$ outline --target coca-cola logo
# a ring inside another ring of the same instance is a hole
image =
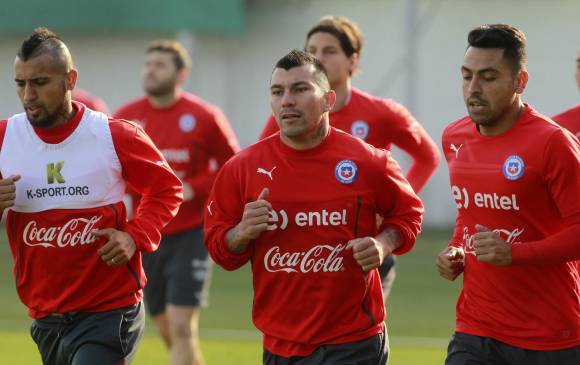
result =
[[[342,243],[336,246],[326,245],[318,245],[311,248],[305,252],[281,252],[281,248],[277,246],[270,248],[264,256],[264,266],[268,272],[278,272],[283,271],[288,273],[299,272],[303,273],[314,272],[337,272],[343,270],[343,257],[339,256],[345,247]]]
[[[96,225],[102,218],[102,216],[94,216],[90,218],[79,218],[71,219],[63,225],[58,227],[42,227],[34,220],[30,221],[25,227],[23,233],[23,240],[26,245],[33,247],[37,246],[48,247],[62,247],[91,244],[97,239],[91,233]]]
[[[507,243],[511,244],[515,243],[517,238],[524,232],[524,228],[516,228],[510,231],[506,229],[495,229],[492,231],[499,234],[501,238],[505,240]],[[467,227],[464,227],[463,231],[464,247],[465,252],[471,254],[475,256],[475,249],[473,239],[473,235],[469,234],[469,231]]]

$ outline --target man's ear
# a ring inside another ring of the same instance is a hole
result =
[[[515,92],[518,94],[522,94],[526,88],[529,76],[528,72],[526,71],[520,71],[516,77],[516,85]]]
[[[66,75],[66,89],[70,91],[74,90],[74,89],[76,85],[78,75],[78,71],[75,69],[71,69]]]
[[[326,93],[325,98],[326,103],[325,106],[325,111],[328,112],[332,110],[336,101],[336,94],[334,90],[330,90]]]

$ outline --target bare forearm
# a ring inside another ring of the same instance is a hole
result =
[[[398,229],[391,227],[387,227],[374,238],[381,243],[384,249],[385,254],[388,255],[394,251],[401,246],[402,242],[401,234]]]
[[[226,240],[227,246],[230,251],[235,254],[240,254],[246,251],[249,241],[244,239],[240,238],[239,231],[239,227],[235,226],[227,232],[226,236]]]

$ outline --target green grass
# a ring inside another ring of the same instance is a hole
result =
[[[442,364],[448,339],[453,330],[455,302],[460,283],[450,283],[440,278],[434,267],[435,257],[448,239],[449,232],[430,231],[423,234],[412,252],[397,259],[397,279],[387,306],[391,353],[389,365],[428,365]],[[260,335],[251,324],[251,309],[252,297],[251,274],[248,266],[234,272],[227,272],[215,267],[209,307],[202,312],[201,324],[202,349],[208,365],[221,365],[225,364],[252,365],[261,364],[261,352]],[[30,320],[26,315],[26,310],[17,298],[12,277],[12,259],[3,232],[1,232],[0,249],[0,349],[3,364],[40,364],[40,359],[35,345],[28,335]],[[148,323],[145,336],[140,345],[134,365],[165,364],[167,360],[166,351],[154,332],[152,324]]]

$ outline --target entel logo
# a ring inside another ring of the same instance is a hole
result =
[[[271,210],[269,213],[269,218],[268,222],[273,224],[269,224],[266,229],[270,231],[277,229],[278,227],[282,230],[283,230],[287,227],[288,223],[288,216],[285,210],[280,210],[278,214],[275,210]],[[276,223],[280,222],[281,219],[281,223],[279,227]]]
[[[325,208],[321,211],[297,212],[294,217],[294,222],[297,226],[302,227],[333,226],[347,225],[347,221],[346,216],[347,212],[346,208],[341,211],[328,211]],[[269,212],[269,219],[267,228],[268,232],[279,228],[283,231],[288,226],[289,220],[288,215],[284,209],[277,211],[273,210]]]
[[[452,194],[457,208],[462,208],[467,209],[469,206],[471,201],[479,208],[483,208],[505,210],[520,210],[517,201],[517,194],[511,194],[511,196],[503,195],[499,195],[496,193],[481,193],[477,192],[473,195],[473,199],[470,199],[470,195],[468,191],[465,187],[461,188],[455,185],[451,187]]]

